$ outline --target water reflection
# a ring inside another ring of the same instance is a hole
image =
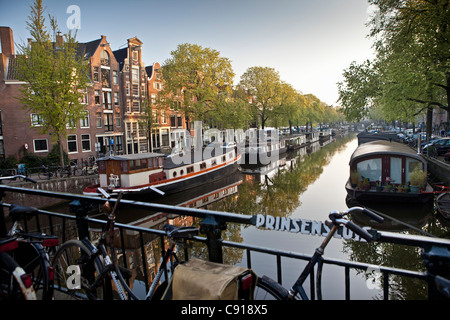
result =
[[[262,214],[278,217],[299,217],[299,209],[305,212],[326,210],[326,215],[338,203],[345,207],[345,183],[349,173],[348,164],[352,148],[356,146],[354,133],[346,136],[320,143],[285,154],[274,165],[263,167],[243,167],[238,171],[208,185],[165,197],[152,199],[156,203],[178,205],[251,215]],[[347,240],[333,240],[328,249],[326,254],[349,260],[391,266],[412,270],[421,270],[422,265],[416,248],[386,244],[360,242]],[[135,290],[144,294],[144,282],[151,283],[157,271],[164,243],[157,237],[145,235],[142,241],[145,249],[141,250],[141,239],[139,234],[134,232],[124,232],[124,244],[127,250],[125,254],[119,251],[119,257],[133,272]],[[407,224],[435,235],[449,238],[449,227],[437,218],[432,205],[408,207],[404,206],[396,207],[391,204],[373,203],[368,207],[393,217],[381,225],[371,225],[381,230],[400,232],[414,232],[404,225]],[[268,243],[271,248],[279,244],[283,249],[312,254],[319,241],[318,237],[272,231],[258,230],[251,226],[239,225],[230,223],[223,233],[223,239],[242,243],[247,236],[252,235],[252,244],[264,246]],[[181,217],[160,212],[139,211],[135,209],[129,210],[122,208],[117,216],[118,222],[155,229],[162,229],[163,225],[168,222],[177,225],[198,225],[199,221],[191,217]],[[424,284],[392,276],[390,290],[392,297],[404,299],[423,298],[425,290]],[[224,263],[243,264],[246,258],[241,249],[224,248]],[[358,297],[380,298],[379,291],[367,294],[362,292],[367,289],[365,282],[366,278],[379,281],[375,276],[363,274],[356,275],[364,281],[357,286]],[[342,287],[343,278],[324,281],[324,296],[333,299],[341,297],[333,294],[326,295],[327,285],[330,292],[335,292],[334,287]],[[283,269],[283,278],[289,286],[289,280],[298,277],[299,269],[288,266]],[[206,247],[201,244],[193,244],[192,256],[202,259],[207,259]],[[263,269],[272,267],[265,257],[252,258],[252,263]],[[356,216],[355,221],[361,225],[370,225],[372,221]],[[317,215],[313,219],[326,220],[326,216]],[[313,186],[322,186],[317,191]],[[314,196],[309,196],[310,192],[315,192]],[[117,243],[118,248],[123,244]]]

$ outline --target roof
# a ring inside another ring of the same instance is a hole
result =
[[[113,53],[116,59],[119,64],[120,69],[121,71],[124,65],[124,61],[128,56],[128,47],[127,47],[114,51],[113,52]]]
[[[77,49],[77,53],[79,54],[83,54],[84,52],[84,57],[87,58],[88,58],[92,57],[100,44],[102,39],[101,38],[96,40],[95,40],[85,43],[78,43]]]
[[[396,142],[392,142],[384,140],[378,140],[374,141],[368,142],[359,145],[352,155],[350,161],[350,165],[358,159],[365,157],[379,155],[383,154],[388,155],[395,155],[404,156],[408,157],[413,158],[426,164],[426,160],[422,156],[405,144]]]
[[[124,160],[137,160],[150,158],[159,157],[165,157],[166,155],[159,153],[140,153],[138,154],[118,155],[107,156],[102,158],[99,158],[98,161],[115,160],[121,161]]]

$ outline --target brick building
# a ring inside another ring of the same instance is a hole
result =
[[[79,163],[93,156],[98,157],[110,152],[117,154],[129,154],[156,151],[173,148],[179,144],[181,131],[188,127],[188,122],[180,113],[171,108],[163,110],[156,105],[156,98],[162,87],[161,67],[159,63],[146,67],[142,59],[142,42],[136,37],[128,39],[126,47],[113,52],[106,38],[103,34],[99,39],[78,44],[78,53],[88,59],[91,81],[83,102],[86,107],[86,117],[68,131],[68,136],[63,146],[70,159]],[[31,114],[25,110],[17,99],[24,84],[15,78],[15,54],[13,32],[9,27],[0,27],[1,48],[0,63],[0,158],[13,156],[19,159],[27,152],[45,156],[53,149],[53,142],[50,134],[41,134],[39,124],[42,120],[38,114]],[[156,121],[148,132],[145,120],[150,111]],[[57,40],[62,41],[61,35]]]

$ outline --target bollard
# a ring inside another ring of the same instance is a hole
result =
[[[200,232],[206,235],[207,239],[206,243],[208,248],[209,257],[209,261],[219,263],[223,263],[223,257],[222,244],[223,240],[221,234],[223,230],[226,230],[226,223],[221,221],[216,220],[213,216],[209,216],[203,220],[200,224]]]

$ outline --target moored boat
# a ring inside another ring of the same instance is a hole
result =
[[[99,184],[87,187],[83,193],[87,195],[99,195],[98,191],[99,187],[114,193],[123,192],[125,197],[131,199],[142,199],[148,196],[163,195],[189,189],[213,181],[236,171],[241,155],[237,153],[235,148],[214,146],[191,152],[187,152],[168,156],[158,153],[146,153],[116,156],[110,156],[98,159]]]
[[[306,135],[293,135],[295,136],[288,137],[286,140],[286,145],[287,151],[290,151],[298,149],[302,147],[306,146],[307,142]]]
[[[444,192],[446,193],[442,193],[437,197],[435,202],[437,211],[446,219],[450,219],[450,192]]]
[[[430,201],[433,197],[433,188],[426,182],[426,175],[418,191],[414,191],[415,183],[412,183],[413,175],[417,172],[427,172],[427,161],[419,154],[406,145],[400,143],[381,140],[369,142],[359,145],[352,155],[350,161],[350,177],[346,184],[348,196],[352,199],[360,201],[382,201],[405,202],[419,202],[424,203]]]

